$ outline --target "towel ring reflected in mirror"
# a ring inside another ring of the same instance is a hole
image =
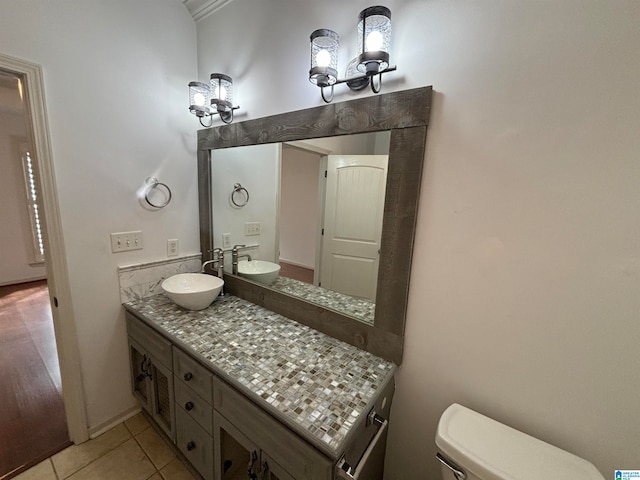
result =
[[[231,202],[237,207],[241,208],[248,204],[249,200],[249,194],[247,190],[239,183],[235,183],[233,190],[231,194]],[[237,194],[241,199],[235,198]]]
[[[148,204],[153,207],[159,209],[164,207],[168,205],[172,198],[172,193],[169,187],[164,183],[159,182],[156,177],[150,177],[146,179],[147,187],[145,193],[145,199]],[[149,197],[156,189],[163,192],[166,199],[163,203],[153,203]]]

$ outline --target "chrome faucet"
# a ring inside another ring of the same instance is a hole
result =
[[[216,249],[210,250],[216,258],[206,261],[202,264],[201,271],[203,273],[205,273],[206,268],[208,265],[212,265],[217,266],[216,276],[221,279],[223,279],[224,271],[224,250],[220,248],[214,248]],[[222,296],[224,295],[224,284],[222,288],[219,295]]]
[[[251,256],[247,254],[241,254],[240,256],[238,250],[242,248],[246,248],[246,245],[242,244],[243,245],[235,245],[232,250],[232,273],[237,276],[238,272],[238,259],[246,257],[248,261],[251,261]]]
[[[206,261],[202,265],[201,272],[204,273],[207,265],[212,265],[217,266],[216,274],[219,278],[223,278],[224,270],[224,250],[220,248],[216,248],[210,251],[216,258]]]

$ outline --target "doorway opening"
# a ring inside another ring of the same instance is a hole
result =
[[[63,399],[61,379],[46,272],[41,215],[41,200],[38,194],[36,172],[31,153],[29,124],[22,75],[0,70],[0,198],[5,207],[0,214],[0,222],[3,226],[0,238],[0,344],[0,403],[3,407],[0,412],[0,479],[7,479],[70,444]]]
[[[0,436],[0,479],[7,480],[71,444],[67,427],[62,391],[47,280],[38,280],[24,283],[0,286],[0,376]]]

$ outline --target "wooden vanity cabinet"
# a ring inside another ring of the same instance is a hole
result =
[[[197,356],[176,345],[127,311],[126,316],[131,367],[131,382],[133,392],[158,426],[162,429],[204,480],[333,480],[337,478],[352,478],[337,468],[344,460],[355,466],[363,457],[368,460],[358,479],[381,479],[382,475],[386,429],[368,425],[361,422],[353,427],[354,436],[340,459],[327,453],[271,414],[267,405],[261,407],[244,394],[229,381],[216,377],[211,370],[196,360]],[[394,383],[390,381],[382,387],[374,408],[383,418],[388,418]]]
[[[127,321],[128,341],[130,360],[132,389],[134,394],[140,401],[143,407],[171,440],[175,442],[175,423],[174,390],[172,367],[172,344],[131,315],[127,313],[126,317]]]

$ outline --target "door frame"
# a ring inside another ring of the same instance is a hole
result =
[[[0,53],[0,68],[20,76],[24,83],[23,87],[29,131],[28,136],[34,156],[34,168],[42,204],[42,218],[47,278],[62,385],[67,424],[70,440],[75,443],[81,443],[89,439],[77,336],[70,287],[59,207],[46,111],[42,70],[39,65]]]

